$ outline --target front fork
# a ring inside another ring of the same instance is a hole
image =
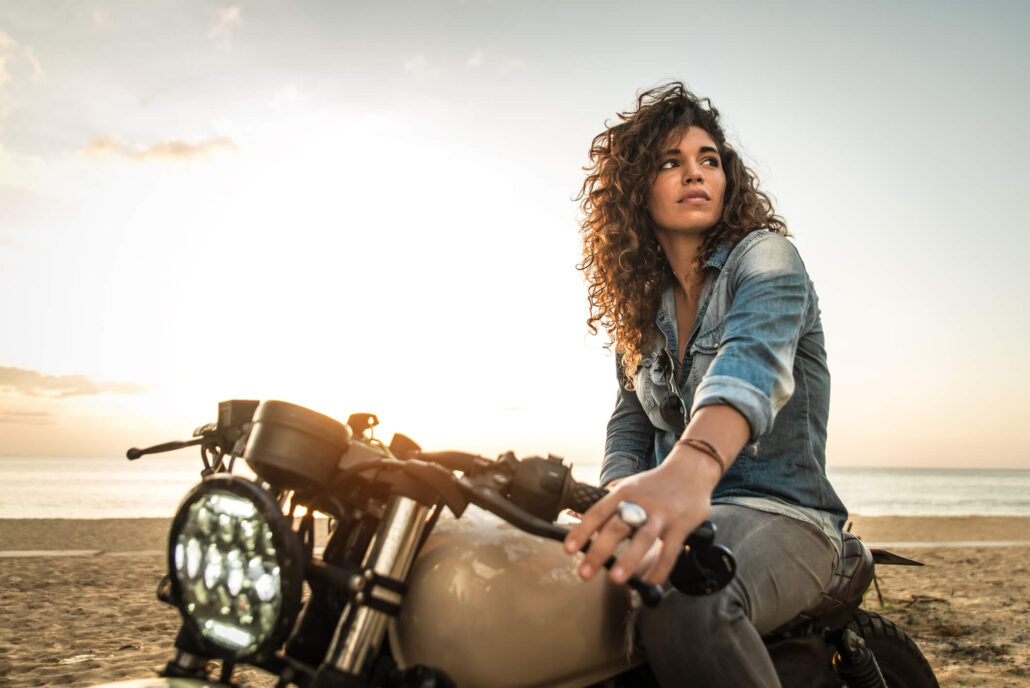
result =
[[[357,589],[341,615],[325,661],[317,672],[314,684],[318,687],[361,685],[360,678],[371,672],[385,635],[389,614],[369,605],[376,602],[396,607],[400,605],[402,596],[401,592],[372,584],[376,580],[399,581],[406,580],[426,527],[431,508],[407,497],[397,496],[389,502],[363,563],[363,568],[366,572],[365,582],[353,581]]]

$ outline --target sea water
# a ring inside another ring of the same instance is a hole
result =
[[[131,462],[123,458],[37,457],[0,457],[0,518],[119,518],[172,516],[186,491],[200,479],[201,460],[193,454],[150,456]],[[1030,470],[1000,470],[830,467],[829,476],[837,491],[851,512],[866,515],[1030,515]],[[574,476],[581,481],[595,481],[599,470],[595,464],[574,465]]]
[[[882,515],[1030,515],[1030,470],[1007,470],[829,467],[828,475],[838,494],[852,513],[870,516]]]
[[[188,455],[170,455],[146,457],[131,462],[124,458],[36,457],[0,457],[0,518],[94,518],[171,517],[190,486],[200,481],[202,464],[198,456],[192,452]]]

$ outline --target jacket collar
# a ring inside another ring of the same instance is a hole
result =
[[[673,343],[676,339],[675,300],[673,289],[673,279],[670,274],[665,276],[661,300],[659,304],[656,320],[656,324],[666,340],[666,345],[671,353]],[[714,268],[719,271],[723,269],[733,248],[729,242],[722,242],[710,258],[706,259],[706,266]],[[707,300],[703,305],[707,306]]]
[[[721,270],[724,266],[733,247],[727,242],[722,242],[713,254],[706,262],[706,265]]]

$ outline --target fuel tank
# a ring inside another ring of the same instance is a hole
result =
[[[630,610],[628,589],[610,583],[603,574],[586,583],[575,574],[575,560],[564,552],[560,543],[524,533],[486,512],[471,506],[460,519],[442,515],[415,563],[401,613],[389,626],[389,638],[394,657],[402,668],[422,664],[444,670],[461,688],[535,686],[585,686],[630,668],[642,660],[626,655],[626,637]]]
[[[232,688],[226,684],[212,683],[195,679],[177,678],[152,677],[144,679],[125,680],[112,683],[92,686],[92,688]]]

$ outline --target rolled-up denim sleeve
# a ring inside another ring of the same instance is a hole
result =
[[[614,410],[607,427],[605,454],[601,469],[600,484],[604,486],[611,482],[637,473],[648,455],[653,451],[654,439],[654,428],[643,409],[635,392],[626,390],[621,372],[621,357],[617,357],[617,369],[619,380],[619,392]]]
[[[810,288],[805,267],[794,245],[781,235],[769,235],[748,246],[733,276],[733,299],[724,319],[721,338],[716,355],[695,392],[691,413],[709,405],[728,404],[744,415],[750,425],[752,443],[770,430],[777,414],[794,392],[793,364],[800,336],[808,316]]]

